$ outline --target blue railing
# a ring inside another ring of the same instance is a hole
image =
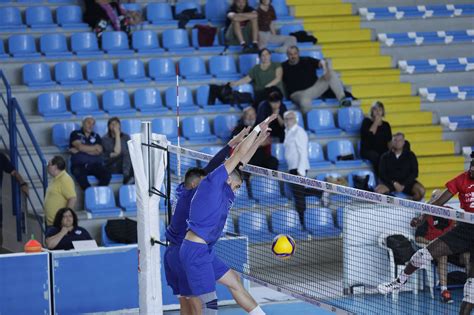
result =
[[[47,170],[47,163],[42,151],[16,98],[12,97],[10,85],[3,72],[0,69],[0,77],[5,87],[6,100],[3,92],[0,96],[8,112],[8,122],[0,113],[0,121],[7,130],[9,137],[9,149],[10,161],[17,171],[18,170],[19,162],[23,168],[31,188],[29,195],[26,199],[34,214],[43,234],[46,232],[41,218],[35,206],[38,204],[43,208],[43,201],[48,183]],[[16,218],[17,240],[22,242],[22,232],[25,232],[25,226],[22,213],[20,188],[16,180],[12,180],[12,211]],[[25,132],[19,132],[16,120],[19,117]],[[25,151],[25,154],[20,154],[18,143],[18,138],[22,147]],[[27,166],[28,161],[34,167],[31,175]],[[6,147],[5,141],[2,137],[2,144]],[[37,204],[32,201],[33,197],[35,197]],[[39,179],[39,185],[35,179]],[[43,189],[43,195],[39,192]],[[34,153],[37,157],[35,161]],[[32,152],[31,147],[35,150]]]

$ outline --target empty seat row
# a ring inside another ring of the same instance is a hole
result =
[[[23,66],[23,82],[30,87],[36,87],[53,86],[57,83],[61,85],[82,85],[90,83],[95,84],[111,84],[118,83],[112,64],[108,61],[92,61],[87,64],[86,71],[87,82],[84,77],[81,66],[78,62],[72,61],[58,62],[54,67],[55,81],[52,80],[50,69],[48,65],[44,63],[37,63],[27,64]],[[158,82],[173,82],[176,78],[176,68],[172,59],[166,58],[157,58],[149,61],[148,66],[148,75],[146,74],[145,65],[140,59],[126,59],[120,60],[117,67],[118,79],[126,83],[144,83],[148,82],[152,79]],[[186,58],[182,59],[179,64],[183,66],[181,69],[181,75],[187,79],[192,79],[209,80],[213,78],[220,80],[231,81],[239,79],[242,75],[238,72],[234,58],[231,56],[214,56],[209,59],[209,75],[203,60],[197,57]]]
[[[437,87],[419,88],[419,94],[424,98],[431,102],[437,101],[458,100],[467,100],[474,99],[474,86],[451,86],[447,87]]]
[[[474,115],[458,115],[456,116],[446,116],[440,117],[441,124],[442,124],[447,127],[451,130],[453,131],[459,129],[474,129]]]
[[[460,71],[470,71],[474,70],[474,58],[471,57],[467,58],[458,58],[434,59],[412,60],[401,60],[398,62],[398,66],[407,73],[424,73],[431,72]]]
[[[367,8],[359,8],[359,14],[363,16],[368,20],[379,19],[394,19],[417,18],[446,17],[453,17],[474,14],[474,5],[470,4],[445,4],[443,5],[430,5],[408,6],[373,7]]]
[[[396,33],[378,33],[378,40],[388,46],[397,45],[411,45],[434,44],[448,44],[453,43],[472,42],[474,39],[474,30],[459,30],[455,31],[448,31],[426,32],[418,32]]]
[[[63,6],[59,6],[56,10],[56,24],[53,20],[53,15],[49,6],[31,6],[26,8],[25,13],[25,18],[26,26],[23,22],[20,10],[16,7],[0,7],[0,31],[5,30],[3,31],[14,30],[24,28],[27,26],[31,28],[54,28],[60,26],[66,28],[86,28],[89,26],[83,22],[83,15],[81,7],[76,5],[67,5]]]

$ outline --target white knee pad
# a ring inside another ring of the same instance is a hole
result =
[[[419,268],[424,268],[430,264],[433,259],[432,255],[430,253],[426,248],[419,249],[412,257],[410,261],[410,262],[414,267]]]
[[[464,296],[463,301],[469,303],[474,304],[474,278],[468,278],[465,284],[464,289]]]

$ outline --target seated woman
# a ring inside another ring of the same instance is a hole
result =
[[[282,82],[283,72],[281,65],[282,64],[271,62],[271,52],[265,48],[259,52],[260,63],[254,66],[245,77],[237,81],[232,82],[229,84],[233,87],[252,82],[254,93],[254,106],[257,111],[260,102],[266,99],[267,95],[267,89],[276,86],[280,91],[284,91]]]
[[[45,241],[48,249],[53,250],[69,250],[74,248],[72,241],[90,240],[92,239],[88,231],[83,228],[78,226],[78,219],[76,213],[70,208],[60,208],[56,214],[53,225],[47,232]]]
[[[85,6],[84,21],[90,25],[98,37],[100,37],[110,23],[114,31],[125,31],[130,37],[131,31],[130,26],[132,23],[129,18],[126,11],[120,3],[119,1],[109,0],[85,0]]]
[[[382,119],[385,117],[385,111],[383,103],[377,101],[372,106],[370,112],[370,118],[367,117],[363,120],[360,131],[361,141],[361,157],[370,161],[373,167],[375,176],[378,176],[378,169],[381,155],[389,150],[392,137],[392,133],[390,124]]]
[[[121,131],[121,123],[118,117],[113,117],[108,120],[108,127],[107,132],[102,139],[103,151],[104,159],[106,168],[112,173],[121,174],[124,176],[123,183],[126,184],[133,178],[133,170],[128,149],[127,141],[130,140],[130,136],[122,132]]]
[[[268,95],[265,101],[261,102],[258,107],[256,124],[258,124],[264,120],[269,116],[273,114],[277,114],[278,115],[277,119],[270,124],[271,132],[270,136],[273,138],[278,138],[279,142],[283,143],[285,137],[285,133],[284,114],[287,110],[286,106],[282,101],[282,94],[280,90],[276,87],[271,87],[268,91]]]

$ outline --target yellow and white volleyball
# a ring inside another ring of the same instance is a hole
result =
[[[290,258],[294,253],[295,252],[296,244],[294,240],[291,236],[282,234],[278,234],[274,239],[272,245],[272,250],[275,255],[280,258]]]

